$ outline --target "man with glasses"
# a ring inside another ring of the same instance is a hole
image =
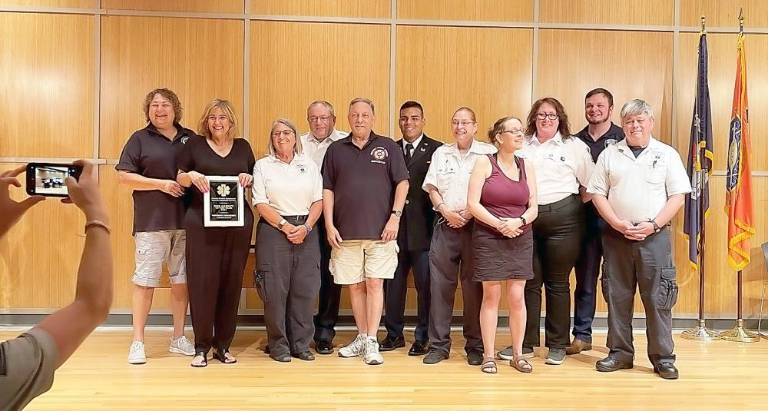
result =
[[[599,216],[591,200],[587,199],[584,209],[585,214],[586,234],[583,238],[580,254],[575,266],[576,286],[574,293],[574,323],[572,333],[574,337],[570,345],[566,350],[566,354],[571,355],[592,349],[592,323],[594,318],[596,306],[596,288],[603,252],[601,242],[601,235],[606,224]],[[597,162],[599,156],[607,146],[614,144],[624,138],[624,131],[610,120],[613,108],[613,97],[609,90],[602,88],[595,88],[587,93],[585,97],[585,118],[589,124],[575,135],[588,146],[590,151],[593,162]]]
[[[433,230],[435,214],[426,192],[421,189],[434,151],[443,144],[428,137],[423,131],[426,122],[422,105],[415,101],[406,101],[400,108],[399,125],[403,138],[397,142],[403,151],[410,176],[410,185],[398,234],[398,266],[393,279],[385,281],[385,326],[387,330],[387,336],[380,344],[380,351],[388,351],[405,346],[404,330],[404,313],[408,282],[408,273],[412,270],[417,293],[417,323],[414,334],[415,340],[410,348],[408,355],[415,356],[426,354],[428,343],[428,326],[430,293],[429,286],[429,248]]]
[[[362,356],[365,363],[369,365],[383,364],[376,337],[384,304],[383,285],[384,279],[392,279],[397,265],[397,235],[409,185],[408,180],[409,176],[402,150],[392,139],[376,135],[372,130],[375,119],[373,103],[369,99],[355,98],[349,105],[348,119],[351,129],[349,136],[331,144],[327,151],[322,169],[323,179],[323,207],[328,240],[332,248],[330,269],[336,284],[349,286],[352,309],[358,331],[357,337],[349,344],[339,350],[340,357],[353,357]]]
[[[331,354],[333,350],[333,339],[335,335],[335,325],[337,321],[340,303],[341,287],[334,283],[329,267],[331,248],[327,241],[324,222],[322,214],[316,225],[318,232],[318,239],[320,243],[321,257],[320,267],[321,271],[321,285],[319,294],[318,311],[314,318],[315,331],[314,338],[316,352],[320,354]],[[344,138],[346,134],[335,129],[336,119],[333,106],[329,102],[322,100],[318,100],[311,103],[307,109],[307,120],[311,131],[299,137],[305,155],[313,160],[318,167],[322,167],[323,159],[328,148],[333,142]]]
[[[633,368],[634,352],[632,329],[634,297],[638,288],[644,309],[648,340],[647,353],[655,373],[665,379],[678,379],[678,371],[674,364],[675,360],[671,310],[677,300],[678,289],[675,268],[672,256],[671,235],[668,225],[684,203],[686,194],[691,192],[690,181],[678,152],[672,147],[661,142],[653,137],[654,117],[651,107],[644,100],[634,99],[624,104],[620,113],[625,139],[607,148],[600,156],[586,191],[591,194],[595,206],[608,225],[602,236],[605,263],[602,278],[603,291],[608,305],[608,356],[595,364],[598,371],[607,372]]]

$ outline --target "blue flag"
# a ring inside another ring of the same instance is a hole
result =
[[[713,154],[713,138],[711,116],[710,97],[708,85],[708,58],[706,34],[702,32],[699,43],[696,92],[690,136],[687,170],[691,182],[692,192],[686,196],[685,207],[684,230],[689,242],[688,255],[691,265],[696,271],[699,267],[699,259],[704,243],[705,220],[709,210],[709,178],[712,172]]]

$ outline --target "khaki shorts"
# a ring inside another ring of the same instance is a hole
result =
[[[15,410],[24,408],[31,400],[49,390],[52,384],[58,356],[58,349],[52,337],[45,331],[39,328],[34,328],[15,339],[9,340],[0,344],[0,410]]]
[[[367,278],[392,279],[398,264],[398,248],[396,240],[386,242],[371,240],[344,240],[340,248],[332,248],[330,263],[330,271],[334,278],[334,282],[341,285],[350,284],[356,284],[362,282]]]
[[[186,284],[186,263],[185,258],[186,236],[184,230],[163,230],[165,231],[137,232],[134,237],[136,246],[135,255],[136,268],[132,280],[134,284],[145,287],[151,287],[155,288],[160,286],[160,279],[162,272],[162,263],[166,263],[168,267],[170,284]]]

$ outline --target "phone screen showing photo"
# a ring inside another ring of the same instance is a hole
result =
[[[66,166],[46,166],[42,165],[35,168],[34,178],[35,190],[36,193],[42,195],[52,195],[67,196],[68,194],[68,190],[64,180],[70,175],[74,175],[74,169]]]

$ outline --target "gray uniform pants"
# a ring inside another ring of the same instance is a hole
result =
[[[479,319],[479,315],[482,298],[482,283],[472,281],[473,273],[472,248],[472,233],[474,222],[472,220],[462,228],[454,229],[441,222],[436,225],[432,239],[429,254],[430,276],[430,292],[431,296],[429,316],[429,327],[428,331],[431,348],[449,354],[451,345],[450,328],[453,315],[454,300],[459,278],[461,282],[463,303],[463,333],[466,340],[465,352],[483,350]]]
[[[270,356],[277,357],[290,353],[297,354],[308,350],[314,334],[313,314],[320,285],[320,252],[316,229],[309,233],[302,244],[296,245],[289,242],[283,233],[266,223],[260,222],[257,226],[256,248],[257,252],[256,283],[264,303],[264,315],[267,331]],[[291,224],[303,224],[305,217],[283,217]]]
[[[648,343],[648,356],[652,364],[673,363],[675,359],[673,352],[674,345],[671,333],[671,310],[677,300],[678,288],[676,281],[676,273],[672,258],[669,229],[665,228],[641,241],[628,240],[614,230],[607,228],[603,236],[604,259],[605,263],[601,281],[608,308],[608,329],[607,344],[611,356],[625,362],[631,362],[634,358],[632,327],[634,297],[636,286],[639,290],[646,316],[646,332]]]

